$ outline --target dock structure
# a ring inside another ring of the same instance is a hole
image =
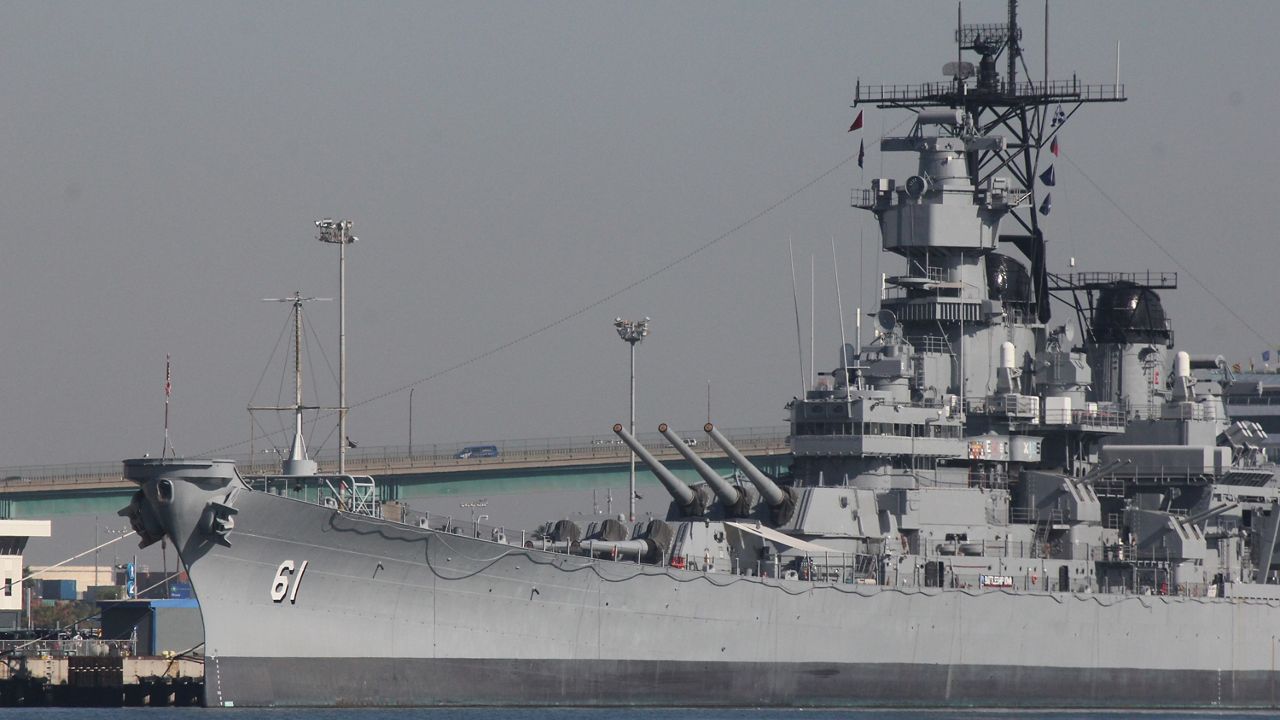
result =
[[[0,707],[61,706],[87,706],[110,707],[133,706],[195,706],[200,704],[204,685],[204,668],[203,657],[56,655],[40,653],[6,657],[0,663]]]
[[[22,582],[24,563],[23,553],[30,537],[47,538],[51,536],[51,523],[47,520],[28,520],[0,519],[0,630],[6,630],[18,627],[23,607],[23,597]],[[8,518],[4,514],[0,518]]]

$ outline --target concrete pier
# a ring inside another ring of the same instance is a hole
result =
[[[203,695],[204,677],[203,658],[174,657],[44,656],[11,657],[0,663],[0,707],[40,706],[85,706],[108,707],[137,706],[199,706]]]

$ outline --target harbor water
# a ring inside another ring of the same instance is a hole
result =
[[[223,720],[477,720],[904,720],[983,720],[990,717],[1005,720],[1119,720],[1136,717],[1146,720],[1192,720],[1202,718],[1221,720],[1258,720],[1275,718],[1275,713],[1264,710],[1253,712],[1185,712],[1161,710],[1141,711],[1130,710],[1113,712],[1085,710],[1042,711],[968,710],[833,710],[676,708],[654,709],[598,708],[593,709],[504,707],[496,708],[338,709],[62,708],[18,708],[5,710],[5,720],[190,720],[200,718]]]

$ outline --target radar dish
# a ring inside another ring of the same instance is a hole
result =
[[[943,76],[948,77],[966,79],[974,75],[974,66],[971,62],[963,61],[951,61],[944,65],[942,70]]]
[[[883,335],[891,334],[897,326],[897,319],[894,313],[887,309],[882,309],[877,312],[875,316],[875,325],[878,332]]]

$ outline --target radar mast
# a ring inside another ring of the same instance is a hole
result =
[[[1018,25],[1016,0],[1010,0],[1007,24],[958,24],[955,34],[958,59],[943,66],[949,81],[907,85],[865,85],[858,81],[853,107],[870,104],[882,109],[905,109],[918,113],[930,108],[948,108],[964,111],[969,132],[983,138],[998,130],[1007,136],[1007,143],[989,144],[973,143],[966,146],[965,159],[970,180],[977,193],[1000,172],[1009,172],[1020,187],[1029,189],[1031,202],[1012,208],[1008,215],[1017,223],[1017,232],[1000,235],[999,242],[1014,245],[1030,262],[1033,314],[1042,322],[1049,322],[1049,279],[1046,266],[1044,234],[1037,213],[1036,182],[1042,151],[1048,151],[1062,124],[1086,103],[1121,102],[1126,100],[1123,84],[1086,84],[1073,75],[1069,80],[1048,80],[1039,81],[1018,79],[1019,66],[1024,77],[1031,78],[1021,47],[1022,28]],[[965,50],[980,56],[976,73],[973,64],[962,59]],[[1003,79],[997,70],[1002,54],[1007,62]]]

